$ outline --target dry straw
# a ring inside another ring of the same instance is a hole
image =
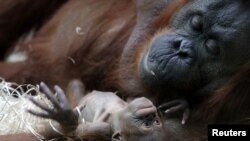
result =
[[[33,116],[25,110],[30,109],[41,110],[35,106],[32,102],[30,102],[28,98],[28,97],[32,94],[30,93],[35,91],[37,94],[34,98],[43,101],[47,104],[49,104],[48,100],[44,97],[46,96],[40,94],[38,86],[30,85],[18,85],[14,83],[6,82],[4,79],[0,78],[0,124],[1,126],[0,131],[0,135],[6,135],[22,133],[31,133],[35,135],[38,139],[42,139],[44,137],[37,132],[41,125],[41,124],[46,120],[41,118]]]

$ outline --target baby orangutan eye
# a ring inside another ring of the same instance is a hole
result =
[[[144,125],[145,127],[149,128],[150,127],[150,123],[149,122],[145,122]]]
[[[154,125],[155,124],[159,125],[160,123],[161,122],[157,119],[154,121]]]
[[[159,121],[156,115],[155,114],[151,114],[143,117],[141,118],[144,119],[143,127],[144,125],[146,128],[150,128],[153,124],[159,124]]]

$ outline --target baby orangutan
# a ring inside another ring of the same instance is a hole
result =
[[[32,110],[28,110],[28,112],[34,115],[45,118],[54,120],[46,125],[45,131],[39,132],[47,139],[62,136],[70,136],[74,138],[84,138],[87,133],[91,133],[107,137],[113,141],[165,141],[162,123],[157,113],[157,110],[150,100],[143,97],[134,99],[134,100],[128,103],[119,98],[116,94],[109,92],[102,92],[94,91],[83,97],[83,85],[80,81],[74,80],[69,85],[69,100],[66,97],[63,90],[59,86],[55,86],[56,96],[54,96],[53,92],[43,83],[40,84],[41,89],[48,99],[52,102],[53,108],[46,106],[38,101],[31,98],[32,102],[43,110],[45,112],[39,112]],[[78,103],[75,109],[70,107],[75,106],[74,102],[78,102]]]

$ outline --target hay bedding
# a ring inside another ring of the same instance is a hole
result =
[[[32,95],[33,98],[40,101],[45,103],[47,105],[52,108],[53,107],[51,103],[39,90],[39,86],[29,85],[18,85],[14,83],[8,82],[7,82],[3,79],[0,76],[0,136],[3,135],[10,135],[22,133],[30,133],[36,136],[38,140],[43,141],[73,141],[74,139],[70,137],[65,136],[48,140],[49,139],[45,139],[43,135],[39,134],[39,130],[40,132],[43,127],[44,129],[44,122],[48,123],[51,122],[47,119],[40,118],[32,115],[27,112],[27,109],[30,109],[35,110],[41,112],[41,109],[34,105],[28,98]],[[90,139],[88,138],[78,138],[78,140],[83,141],[92,141],[91,137],[90,135]],[[51,128],[57,132],[59,132],[52,128],[54,127]],[[35,96],[34,94],[35,91]]]
[[[32,115],[26,112],[27,109],[31,109],[40,110],[39,108],[35,106],[32,102],[30,102],[28,98],[34,90],[37,94],[33,98],[38,99],[44,102],[49,105],[51,105],[44,95],[43,95],[39,92],[39,88],[38,86],[28,85],[17,85],[17,84],[4,81],[4,79],[0,78],[0,135],[6,135],[22,133],[31,133],[38,137],[39,139],[44,138],[37,131],[46,120]],[[25,86],[25,90],[23,89]]]

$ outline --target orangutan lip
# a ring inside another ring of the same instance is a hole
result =
[[[144,57],[143,61],[143,65],[145,70],[147,73],[153,75],[151,76],[156,76],[155,72],[149,68],[149,66],[148,61],[149,63],[148,59],[149,53],[147,53]]]

